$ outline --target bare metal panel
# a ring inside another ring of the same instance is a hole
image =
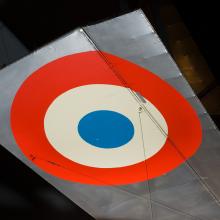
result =
[[[137,64],[147,68],[162,78],[179,91],[182,95],[188,99],[199,115],[202,124],[203,132],[203,143],[198,153],[185,164],[178,169],[162,177],[149,181],[149,189],[151,196],[151,200],[160,202],[165,205],[174,210],[178,210],[186,215],[188,214],[197,219],[216,219],[220,218],[219,196],[220,196],[220,174],[219,170],[220,160],[217,155],[220,153],[220,144],[219,140],[220,134],[215,125],[186,81],[163,45],[161,46],[159,38],[155,33],[143,31],[143,33],[136,36],[126,35],[126,32],[119,32],[117,38],[111,38],[111,31],[118,29],[123,29],[119,22],[124,22],[125,17],[119,17],[117,23],[112,20],[108,21],[108,27],[105,22],[94,26],[85,28],[85,31],[97,47],[100,50],[116,54]],[[145,23],[146,27],[142,29],[149,29],[153,30],[153,27],[149,28],[149,22],[141,11],[132,12],[132,17],[126,17],[127,26],[137,17],[142,18]],[[215,151],[212,153],[208,150],[203,154],[203,148],[211,148],[216,145]],[[209,161],[204,162],[204,158],[209,158]],[[129,49],[135,47],[135,51]],[[213,135],[210,131],[215,131]],[[209,143],[206,142],[208,138]],[[123,47],[123,53],[121,50]]]
[[[217,171],[220,166],[219,154],[220,150],[220,135],[214,124],[182,75],[160,40],[142,11],[138,10],[129,14],[95,25],[76,30],[72,33],[39,50],[19,61],[9,66],[0,72],[0,115],[1,128],[0,133],[0,144],[1,144],[23,162],[65,195],[97,219],[122,219],[141,220],[145,219],[154,220],[160,219],[161,220],[189,220],[193,219],[210,220],[220,220],[220,214],[219,200],[220,192],[220,172]],[[119,186],[94,186],[70,182],[59,179],[44,172],[31,163],[21,152],[17,146],[13,137],[10,126],[10,109],[12,101],[17,90],[21,84],[32,72],[50,61],[69,54],[93,50],[100,50],[108,52],[129,60],[146,68],[149,69],[180,91],[188,100],[197,111],[202,123],[203,129],[203,143],[198,153],[187,162],[175,170],[160,177],[149,181],[134,184]]]
[[[43,65],[51,61],[63,56],[75,53],[94,50],[93,46],[79,29],[72,33],[61,39],[60,39],[44,48],[40,49],[32,54],[13,64],[1,71],[0,91],[0,103],[1,101],[0,118],[1,122],[4,126],[1,127],[0,136],[1,144],[7,148],[13,154],[45,179],[78,205],[83,208],[94,217],[102,219],[106,217],[111,219],[118,218],[127,218],[132,216],[132,219],[147,219],[151,214],[150,210],[146,212],[149,208],[148,198],[145,185],[143,188],[132,186],[131,185],[132,193],[127,189],[123,189],[123,187],[106,187],[90,186],[61,180],[45,173],[30,162],[22,153],[15,143],[10,127],[10,107],[14,96],[21,83],[34,71]],[[126,212],[121,212],[121,207],[123,203],[123,209],[129,210]],[[145,198],[140,198],[139,191],[141,191],[140,195]]]

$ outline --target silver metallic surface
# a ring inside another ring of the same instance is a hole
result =
[[[215,125],[186,81],[178,68],[141,10],[134,12],[112,19],[96,25],[86,27],[82,29],[76,30],[72,33],[52,43],[4,69],[0,73],[0,122],[1,126],[0,133],[0,144],[1,144],[23,162],[74,202],[97,219],[156,220],[189,220],[193,219],[204,220],[220,220],[220,208],[219,204],[220,192],[220,134]],[[202,123],[203,133],[203,140],[202,145],[196,155],[176,169],[158,178],[148,181],[140,183],[121,186],[108,186],[103,187],[86,185],[64,181],[48,174],[39,169],[24,156],[16,144],[12,135],[10,124],[10,107],[17,90],[22,83],[32,72],[50,61],[66,55],[86,51],[95,50],[97,49],[114,54],[146,68],[150,70],[165,80],[174,87],[190,102],[197,112]]]

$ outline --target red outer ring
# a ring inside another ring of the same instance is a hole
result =
[[[130,62],[104,52],[103,53],[109,61],[114,67],[114,71],[105,63],[98,52],[90,51],[71,55],[60,58],[45,65],[29,76],[23,83],[15,96],[11,109],[11,127],[16,141],[23,153],[39,167],[46,172],[55,176],[66,180],[88,184],[103,185],[113,185],[128,184],[138,182],[157,177],[172,170],[181,164],[187,159],[193,155],[201,144],[202,134],[200,122],[195,112],[188,102],[173,88],[154,74],[147,70]],[[129,86],[132,90],[140,92],[145,98],[155,105],[164,117],[168,125],[169,137],[161,150],[152,157],[145,161],[129,166],[118,168],[96,168],[82,165],[74,162],[64,157],[53,148],[48,141],[45,135],[43,122],[46,111],[51,103],[56,97],[70,89],[89,84],[109,84],[123,86]],[[120,73],[121,80],[118,79],[117,73]],[[126,82],[125,84],[121,83],[123,78]]]

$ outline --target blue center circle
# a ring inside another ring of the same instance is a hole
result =
[[[131,140],[134,135],[134,127],[131,121],[125,116],[119,113],[113,111],[103,110],[94,111],[89,113],[82,118],[79,122],[78,127],[78,132],[81,138],[88,143],[96,147],[103,148],[116,148],[121,146],[127,143]]]

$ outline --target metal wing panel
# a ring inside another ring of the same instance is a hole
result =
[[[69,198],[97,219],[155,219],[184,219],[195,219],[218,220],[220,217],[220,211],[218,203],[216,200],[220,189],[219,185],[219,173],[215,172],[217,178],[213,178],[213,175],[208,168],[218,167],[220,163],[218,159],[219,145],[219,132],[201,104],[189,86],[155,32],[149,22],[141,11],[134,12],[93,26],[86,27],[82,30],[77,30],[65,37],[39,50],[6,68],[0,72],[0,103],[3,103],[0,109],[0,118],[2,126],[0,132],[0,143],[13,154]],[[45,173],[34,165],[21,153],[14,140],[10,127],[10,108],[14,95],[21,84],[32,72],[50,61],[63,56],[74,53],[99,49],[116,55],[131,61],[144,67],[150,70],[179,90],[192,104],[198,113],[202,122],[203,130],[203,142],[199,151],[192,159],[175,170],[156,179],[140,183],[121,186],[93,186],[65,181]],[[212,153],[213,161],[207,160],[207,151],[207,149],[213,148]]]
[[[146,190],[146,182],[142,187],[128,186],[125,188],[112,186],[104,187],[80,184],[62,180],[48,174],[44,172],[27,159],[20,150],[15,142],[10,126],[10,108],[14,97],[18,89],[24,80],[33,72],[48,62],[67,55],[81,52],[94,50],[93,44],[85,37],[81,30],[77,30],[63,38],[56,41],[47,46],[36,51],[32,54],[9,66],[2,70],[0,74],[1,78],[0,83],[0,100],[1,104],[0,113],[1,128],[0,133],[0,143],[8,150],[23,162],[74,202],[94,217],[98,219],[116,219],[120,218],[125,219],[150,219],[151,212],[150,209],[150,204],[148,201],[148,193]]]
[[[161,42],[148,21],[141,10],[132,13],[131,17],[120,16],[117,20],[121,22],[115,22],[114,20],[108,21],[108,26],[104,23],[84,28],[88,35],[100,50],[118,55],[150,70],[166,81],[180,92],[193,106],[197,112],[202,123],[203,135],[202,145],[196,155],[178,169],[168,174],[164,177],[160,177],[149,181],[151,196],[152,200],[160,201],[161,203],[166,205],[174,210],[179,210],[186,214],[190,214],[199,219],[218,219],[220,214],[219,205],[220,176],[218,169],[220,162],[219,158],[220,146],[219,138],[220,134],[215,125],[183,76],[164,46],[161,46]],[[111,30],[124,29],[119,23],[127,21],[127,25],[132,29],[132,26],[128,25],[137,17],[143,19],[142,24],[145,22],[146,29],[143,25],[143,29],[152,30],[147,32],[143,30],[143,33],[136,36],[126,35],[126,32],[119,32],[117,39],[111,38]],[[165,182],[167,184],[162,191],[162,186]],[[134,52],[129,48],[136,48]],[[117,45],[121,46],[117,50]],[[181,182],[177,181],[181,178]],[[165,192],[164,197],[162,192]],[[171,177],[176,174],[174,178]],[[152,46],[154,49],[152,52]],[[121,50],[123,47],[123,53]]]

